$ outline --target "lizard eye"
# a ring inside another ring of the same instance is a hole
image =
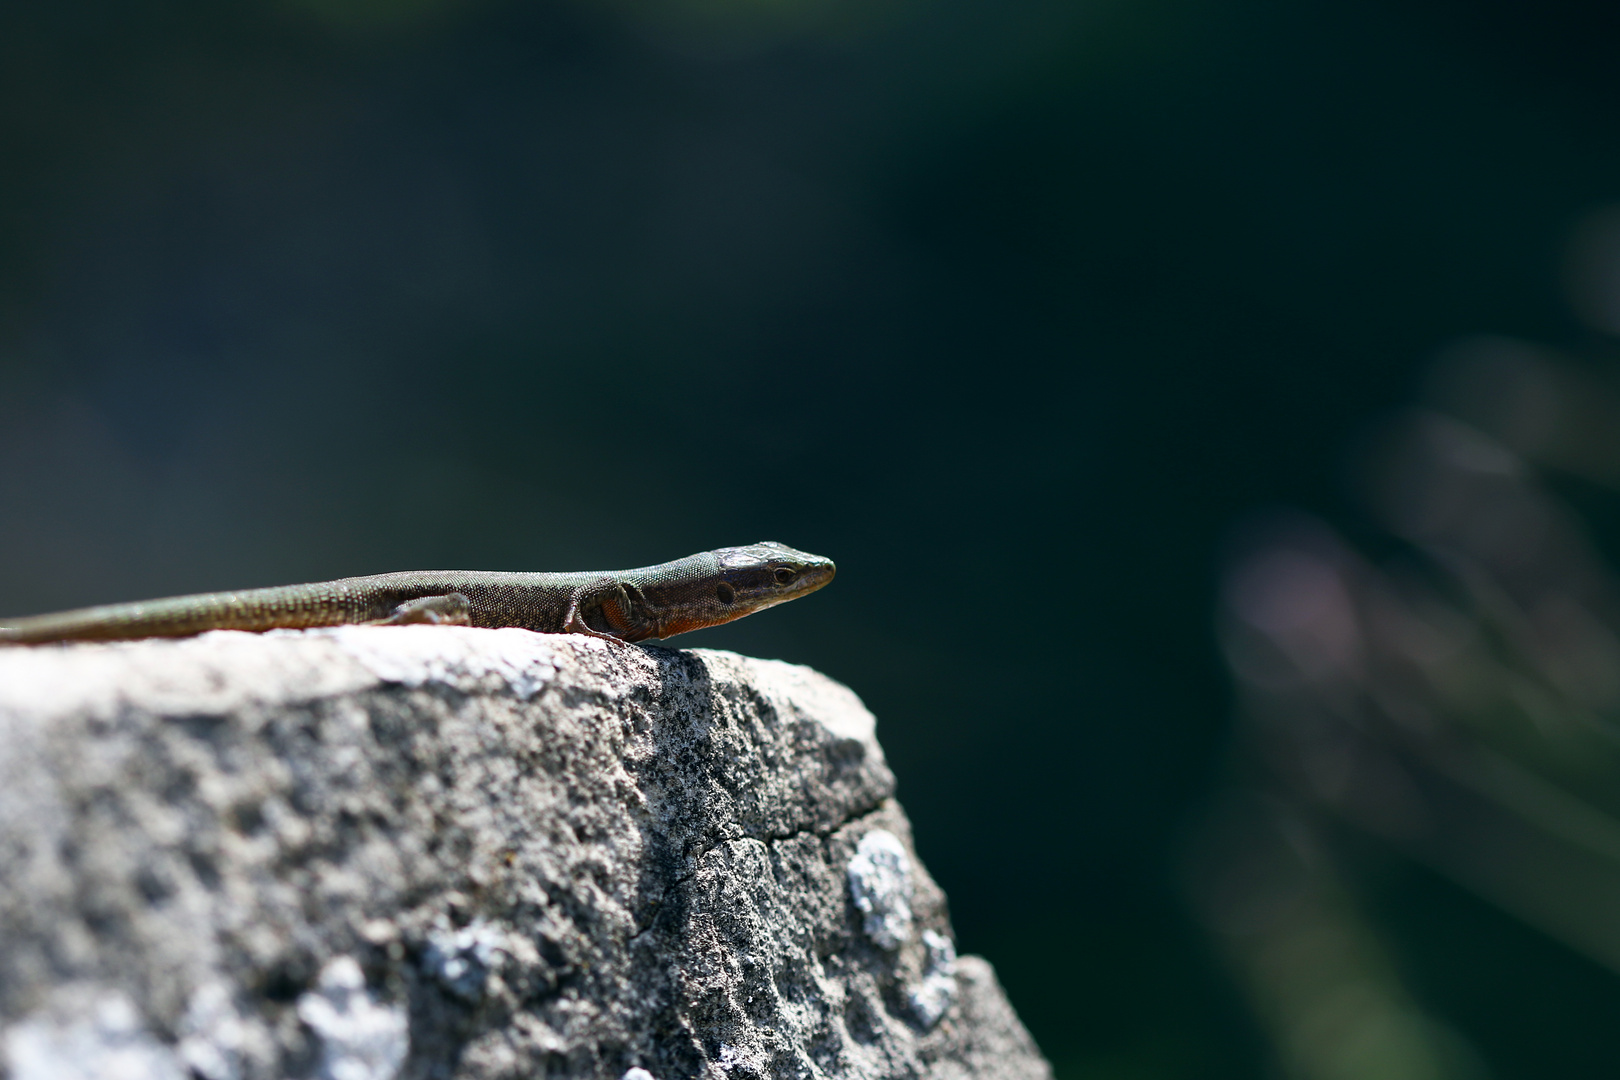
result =
[[[720,603],[728,605],[734,602],[735,598],[735,590],[729,583],[721,582],[716,585],[716,595]]]
[[[795,576],[792,569],[785,567],[777,567],[772,574],[777,584],[785,585],[791,582]]]

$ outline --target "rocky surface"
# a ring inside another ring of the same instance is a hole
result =
[[[806,668],[715,652],[682,652],[518,631],[419,626],[247,635],[221,632],[190,640],[0,650],[0,1056],[13,1080],[201,1080],[588,1077],[610,1080],[845,1077],[1046,1079],[1049,1072],[982,959],[955,956],[943,897],[917,860],[869,714],[850,691]]]

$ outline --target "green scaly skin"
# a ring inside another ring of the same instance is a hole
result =
[[[834,578],[834,562],[772,542],[715,550],[652,566],[622,571],[559,573],[452,571],[401,572],[317,583],[195,595],[95,607],[9,620],[0,627],[0,645],[188,636],[214,630],[256,631],[347,625],[454,624],[484,627],[520,627],[544,633],[575,633],[633,642],[719,625],[815,591]]]

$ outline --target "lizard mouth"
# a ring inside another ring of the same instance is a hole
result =
[[[836,566],[830,560],[807,567],[791,590],[791,596],[795,598],[818,590],[832,581],[836,573]]]
[[[749,609],[750,613],[778,605],[818,590],[832,581],[837,570],[831,560],[819,560],[806,566],[794,580],[759,598]]]

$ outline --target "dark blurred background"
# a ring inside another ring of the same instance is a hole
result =
[[[643,564],[726,544],[773,538],[838,560],[837,584],[805,603],[681,641],[810,663],[854,687],[875,711],[928,867],[949,892],[962,949],[988,955],[1061,1080],[1294,1076],[1614,1076],[1620,985],[1613,968],[1410,856],[1369,842],[1343,865],[1387,990],[1444,1029],[1451,1051],[1397,1071],[1291,1057],[1264,982],[1213,933],[1183,869],[1246,750],[1213,627],[1226,537],[1259,508],[1300,506],[1377,550],[1393,545],[1345,475],[1369,424],[1421,395],[1433,358],[1465,335],[1503,334],[1603,358],[1610,334],[1568,288],[1571,239],[1620,193],[1620,16],[1611,5],[1493,0],[583,0],[20,0],[0,8],[0,612],[15,615],[98,602],[412,568],[581,569]]]

